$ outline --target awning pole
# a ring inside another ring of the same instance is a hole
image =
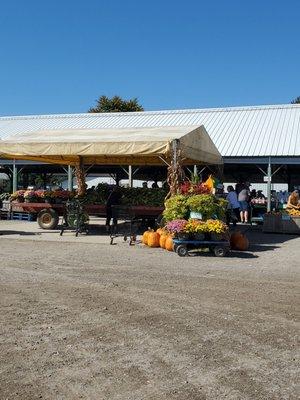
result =
[[[271,187],[272,173],[271,158],[270,156],[268,160],[267,177],[268,181],[267,182],[267,211],[270,212],[271,210]]]

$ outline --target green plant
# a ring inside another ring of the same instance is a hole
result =
[[[218,199],[217,200],[217,207],[216,214],[218,218],[222,220],[225,219],[226,211],[228,207],[228,201],[222,198]]]
[[[164,218],[166,222],[178,219],[185,219],[188,215],[189,210],[187,204],[187,197],[183,195],[175,195],[168,199],[165,203],[165,209],[163,213]]]
[[[210,218],[217,213],[218,208],[218,204],[215,197],[211,194],[199,194],[201,195],[196,195],[190,196],[187,200],[187,204],[190,210],[199,213],[201,213],[204,220]]]

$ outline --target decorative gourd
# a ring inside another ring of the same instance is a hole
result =
[[[160,242],[159,240],[160,247],[164,249],[165,248],[165,244],[168,237],[168,235],[167,234],[163,234],[161,235],[160,236]]]
[[[230,244],[232,249],[243,251],[247,250],[249,247],[249,241],[247,237],[240,232],[239,231],[233,233],[230,238]]]
[[[160,243],[160,236],[157,232],[153,232],[153,231],[148,234],[147,241],[148,246],[151,247],[156,248],[154,247],[159,247]]]
[[[174,243],[173,245],[173,240],[172,236],[168,236],[165,242],[165,249],[169,251],[173,251],[174,249],[173,250]]]
[[[148,237],[151,232],[153,232],[149,227],[148,230],[143,233],[142,239],[142,243],[146,245],[148,245]]]

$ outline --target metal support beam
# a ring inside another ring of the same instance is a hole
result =
[[[193,173],[195,177],[196,175],[197,177],[198,173],[197,165],[194,165],[193,168]]]
[[[73,170],[71,165],[68,165],[68,190],[71,191],[73,190]]]
[[[268,181],[267,182],[267,211],[270,212],[271,210],[271,189],[272,171],[271,158],[270,156],[268,160],[267,177]]]
[[[130,164],[128,167],[128,173],[129,187],[133,187],[133,174],[132,167]]]
[[[13,192],[17,191],[18,181],[18,171],[15,160],[13,160],[13,175],[12,190]]]

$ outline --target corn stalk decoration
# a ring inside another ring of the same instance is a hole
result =
[[[84,166],[80,157],[79,163],[75,165],[75,175],[77,182],[77,188],[78,196],[82,197],[83,196],[86,194],[86,188],[85,173]]]
[[[166,199],[170,197],[179,193],[180,186],[183,182],[185,178],[185,174],[182,165],[183,158],[182,157],[181,151],[178,140],[174,140],[172,143],[172,148],[171,161],[168,167],[167,176],[167,181],[169,188],[169,192],[166,197]]]

